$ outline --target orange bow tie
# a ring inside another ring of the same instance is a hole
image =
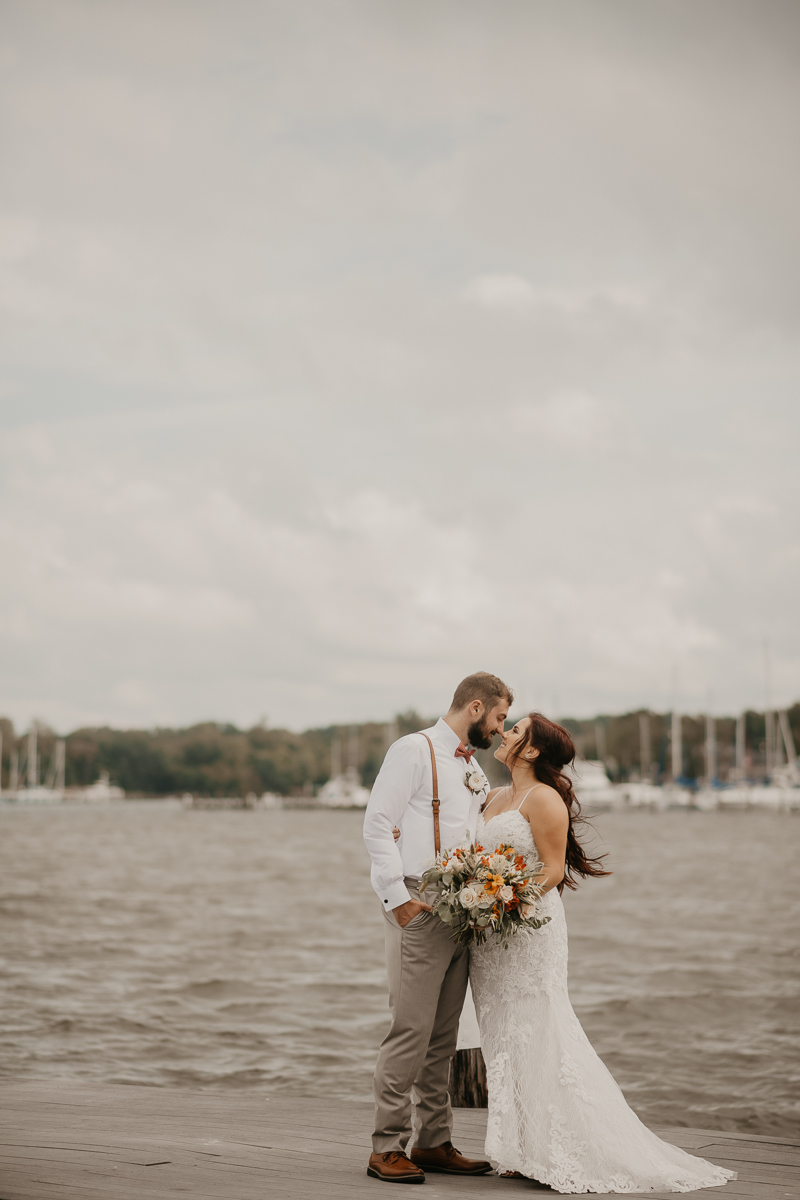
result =
[[[459,745],[455,751],[455,757],[462,757],[466,759],[468,766],[474,753],[461,743]]]

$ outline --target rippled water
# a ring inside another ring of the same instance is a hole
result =
[[[9,1079],[53,1077],[99,1081],[230,1088],[369,1099],[375,1050],[388,1023],[381,916],[370,886],[358,812],[186,811],[166,803],[128,803],[108,808],[0,809],[0,1000],[0,1072]],[[795,1136],[800,1114],[798,936],[800,925],[800,818],[776,813],[603,813],[594,822],[616,874],[566,897],[571,953],[571,994],[588,1034],[643,1120]]]

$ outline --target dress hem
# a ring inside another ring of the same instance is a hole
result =
[[[537,1164],[520,1166],[519,1162],[513,1163],[496,1159],[486,1148],[486,1152],[498,1174],[509,1171],[516,1171],[533,1181],[551,1188],[559,1194],[565,1195],[588,1194],[638,1194],[650,1192],[668,1191],[674,1193],[685,1193],[723,1186],[729,1182],[738,1179],[738,1173],[719,1167],[707,1181],[689,1183],[671,1182],[659,1182],[647,1187],[632,1181],[631,1186],[614,1186],[614,1181],[607,1183],[597,1180],[588,1180],[565,1187],[559,1186],[560,1181],[545,1166]]]

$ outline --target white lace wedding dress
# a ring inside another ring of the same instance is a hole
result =
[[[542,915],[552,918],[541,930],[520,932],[505,948],[491,939],[471,952],[470,979],[478,1016],[482,1047],[487,1069],[489,1097],[486,1153],[501,1171],[517,1171],[562,1193],[675,1191],[684,1192],[721,1185],[736,1175],[664,1142],[644,1126],[625,1101],[622,1092],[590,1044],[572,1008],[567,991],[567,931],[562,899],[554,888],[541,901]],[[478,837],[487,848],[507,841],[523,854],[538,856],[528,820],[515,810],[503,812],[478,825]]]

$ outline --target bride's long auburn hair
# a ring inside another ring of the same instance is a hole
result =
[[[575,824],[585,823],[570,778],[562,772],[564,767],[573,764],[577,751],[568,731],[563,727],[549,720],[540,713],[533,712],[529,715],[529,724],[524,735],[509,753],[506,765],[511,766],[509,759],[516,761],[523,758],[529,747],[538,750],[539,754],[531,764],[537,780],[555,789],[560,795],[567,809],[569,818],[564,877],[557,889],[561,893],[565,886],[573,890],[579,885],[575,876],[586,877],[608,876],[613,873],[602,868],[601,863],[604,856],[588,857],[575,834]]]

